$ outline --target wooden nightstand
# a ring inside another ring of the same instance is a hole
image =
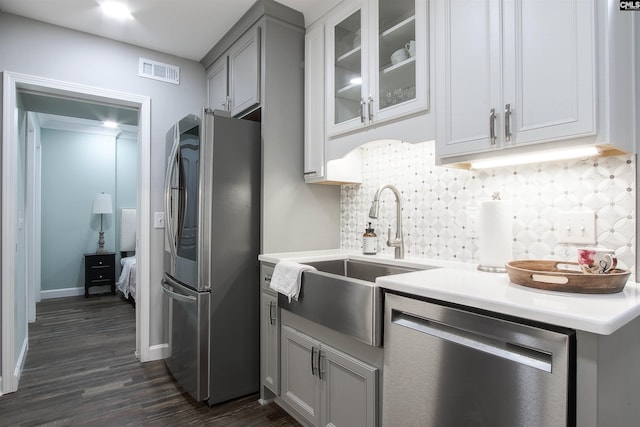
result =
[[[107,252],[103,253],[85,253],[85,298],[89,296],[89,288],[93,286],[100,286],[111,285],[111,294],[115,294],[115,253],[111,252]]]

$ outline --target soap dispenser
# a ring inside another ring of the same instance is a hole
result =
[[[368,222],[369,226],[365,230],[363,237],[363,254],[374,255],[377,253],[377,236],[375,233],[373,228],[371,228],[371,222]]]

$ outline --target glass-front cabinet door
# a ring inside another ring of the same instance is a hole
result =
[[[366,122],[365,99],[367,75],[366,48],[367,43],[366,30],[363,26],[365,11],[357,5],[350,4],[337,10],[332,19],[328,21],[326,34],[327,38],[327,94],[329,110],[327,116],[329,124],[329,134],[340,133],[364,126]]]
[[[427,42],[426,31],[427,21],[426,1],[414,0],[377,0],[377,33],[375,75],[377,94],[374,113],[378,116],[378,120],[382,120],[387,116],[394,116],[415,109],[417,97],[427,92],[426,86],[427,72],[426,66]]]
[[[427,0],[370,0],[362,2],[350,2],[335,11],[326,23],[327,106],[328,135],[332,136],[356,130],[380,122],[428,109],[428,23]]]

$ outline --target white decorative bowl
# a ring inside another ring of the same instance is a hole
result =
[[[409,54],[405,48],[402,48],[397,50],[391,55],[390,59],[392,64],[394,65],[405,60],[409,58]]]

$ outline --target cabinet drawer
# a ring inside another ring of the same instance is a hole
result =
[[[87,266],[92,268],[101,267],[110,267],[114,265],[114,255],[91,255],[85,257],[85,261]]]
[[[92,282],[96,281],[105,280],[109,281],[115,279],[115,274],[114,270],[111,266],[101,267],[97,267],[93,266],[95,267],[90,267],[87,271],[87,275],[86,280]]]

